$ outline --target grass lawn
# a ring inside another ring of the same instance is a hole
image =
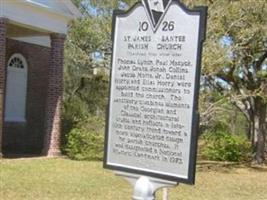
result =
[[[102,162],[79,162],[66,159],[50,159],[43,158],[39,159],[26,159],[10,160],[8,159],[0,160],[0,199],[3,200],[124,200],[131,199],[132,188],[124,180],[113,175],[112,171],[102,170]],[[169,191],[169,200],[267,200],[267,167],[255,168],[250,168],[242,166],[222,167],[213,167],[216,165],[206,165],[202,164],[197,166],[196,185],[194,186],[181,185]],[[162,199],[160,192],[157,195],[157,200]]]

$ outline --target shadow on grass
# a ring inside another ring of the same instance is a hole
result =
[[[260,165],[252,164],[251,161],[243,162],[227,162],[215,161],[201,160],[197,162],[197,170],[202,172],[203,171],[216,171],[226,173],[230,173],[234,170],[239,169],[249,169],[258,172],[262,172],[266,173],[267,171],[267,163]]]
[[[261,172],[265,172],[266,174],[267,170],[267,165],[266,164],[264,165],[254,165],[250,166],[250,168],[256,171]]]
[[[23,154],[15,153],[7,153],[9,154],[4,154],[3,158],[8,159],[19,159],[34,158],[41,158],[44,156],[40,154],[29,154],[21,153]]]

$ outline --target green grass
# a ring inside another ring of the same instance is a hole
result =
[[[116,176],[110,171],[102,169],[102,162],[93,162],[73,161],[66,159],[43,159],[38,159],[0,160],[0,199],[3,200],[122,200],[131,199],[132,189],[128,183],[122,179]],[[214,168],[214,165],[207,166],[202,164],[197,166],[196,186],[179,185],[169,191],[169,200],[263,200],[267,200],[267,169],[263,167],[261,168],[250,168],[242,166],[234,167],[218,167]],[[157,195],[157,200],[161,199],[160,191]]]

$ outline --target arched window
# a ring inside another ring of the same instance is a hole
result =
[[[25,116],[26,106],[27,81],[27,63],[24,57],[20,54],[13,54],[9,60],[8,62],[7,71],[6,91],[5,106],[5,121],[14,122],[25,122],[26,120]]]

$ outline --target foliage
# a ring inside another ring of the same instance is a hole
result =
[[[91,114],[97,114],[97,111],[104,112],[108,93],[108,75],[104,68],[108,68],[107,65],[109,58],[96,60],[91,57],[94,52],[98,52],[102,49],[104,44],[110,43],[105,35],[100,33],[105,32],[99,23],[97,19],[86,18],[80,21],[75,22],[69,34],[66,44],[66,50],[65,55],[66,59],[65,64],[64,78],[65,82],[64,98],[65,110],[71,110],[67,106],[79,103],[83,105],[77,107],[83,107]],[[80,116],[72,116],[75,118],[80,118]],[[78,114],[78,112],[74,112],[73,114]]]
[[[264,159],[264,149],[267,131],[267,118],[266,114],[267,106],[267,81],[266,77],[267,65],[267,17],[267,5],[265,0],[198,0],[197,4],[202,5],[206,5],[209,7],[207,35],[203,55],[203,78],[209,87],[216,90],[226,97],[229,102],[242,112],[246,119],[249,126],[247,135],[251,141],[255,155],[254,159],[259,163],[263,163]],[[183,0],[190,6],[195,5],[197,1],[191,0]]]
[[[112,47],[111,42],[111,31],[112,11],[117,8],[126,9],[127,5],[130,1],[117,1],[113,0],[109,1],[77,0],[73,0],[73,3],[79,8],[83,15],[83,17],[71,23],[65,46],[64,87],[62,122],[63,135],[62,140],[62,150],[73,159],[101,159],[102,155],[103,135],[102,130],[87,129],[87,124],[84,122],[95,124],[102,124],[102,122],[91,117],[96,116],[103,119],[105,115],[108,93],[109,71]]]
[[[93,115],[103,115],[106,109],[108,90],[108,79],[112,47],[111,42],[111,22],[113,9],[118,8],[127,8],[127,4],[131,1],[104,1],[82,0],[73,0],[73,2],[81,11],[84,16],[80,19],[76,20],[71,23],[65,47],[64,86],[64,117],[70,124],[74,124],[81,119],[82,120],[86,115],[85,111]]]
[[[138,0],[101,0],[103,1],[95,0],[72,0],[75,4],[81,11],[84,15],[88,15],[90,16],[94,15],[99,16],[104,16],[108,18],[111,16],[114,9],[126,9],[135,2]]]
[[[203,148],[202,151],[202,155],[206,158],[211,160],[222,161],[240,161],[248,159],[248,156],[250,152],[250,146],[248,142],[244,137],[233,135],[227,134],[223,132],[215,132],[213,133],[207,133],[203,135],[203,139],[205,143]]]
[[[76,88],[75,95],[69,96],[69,98],[65,98],[63,102],[62,125],[62,129],[63,135],[61,143],[63,153],[65,153],[66,145],[70,137],[68,137],[69,133],[72,129],[76,127],[81,128],[82,122],[87,120],[93,114],[100,118],[104,118],[107,99],[108,89],[108,85],[107,76],[99,74],[100,75],[95,75],[87,78],[83,77],[80,84],[78,88]]]
[[[257,1],[257,6],[251,1],[227,1],[221,2],[214,1],[211,8],[217,7],[219,3],[222,8],[211,9],[207,41],[204,56],[204,72],[210,84],[219,91],[229,98],[228,99],[244,113],[248,120],[251,120],[249,112],[254,112],[249,110],[248,105],[250,105],[252,111],[256,109],[253,102],[262,103],[266,108],[266,84],[266,80],[262,74],[264,74],[266,62],[265,61],[267,55],[266,36],[267,31],[266,26],[266,4],[262,1]]]
[[[239,110],[230,103],[225,96],[221,95],[219,92],[212,90],[201,90],[199,100],[200,122],[201,134],[207,131],[210,132],[215,132],[219,131],[226,132],[237,135],[245,135],[247,128],[247,123],[246,119]]]
[[[239,128],[244,122],[244,116],[247,121],[248,127],[247,135],[256,153],[255,159],[261,164],[264,159],[264,142],[267,132],[266,112],[267,108],[267,81],[266,77],[267,65],[266,59],[267,55],[266,32],[267,34],[267,12],[265,0],[185,0],[180,0],[191,7],[201,5],[206,5],[209,7],[207,35],[203,53],[203,79],[209,90],[202,94],[201,98],[200,107],[203,127],[210,130],[232,132],[243,132],[243,127]],[[110,63],[111,51],[111,19],[113,9],[126,9],[138,1],[134,0],[121,1],[117,0],[106,1],[86,0],[72,0],[80,9],[84,17],[72,23],[66,45],[65,82],[64,107],[71,124],[75,124],[86,116],[85,110],[94,115],[105,112],[105,103],[101,103],[94,109],[94,104],[106,100],[107,95],[105,92],[98,96],[93,95],[97,93],[97,84],[93,88],[88,85],[95,69],[99,69],[108,72]],[[74,109],[74,114],[70,114],[72,109]],[[239,112],[243,113],[243,117],[240,116]],[[231,119],[237,119],[237,121],[231,121]],[[214,91],[220,94],[214,94]],[[103,80],[109,80],[105,78]]]
[[[75,128],[73,128],[67,136],[66,153],[70,158],[77,160],[102,160],[103,156],[104,134],[104,123],[102,119],[100,118],[94,117],[90,117],[88,118],[82,122],[78,123]]]

